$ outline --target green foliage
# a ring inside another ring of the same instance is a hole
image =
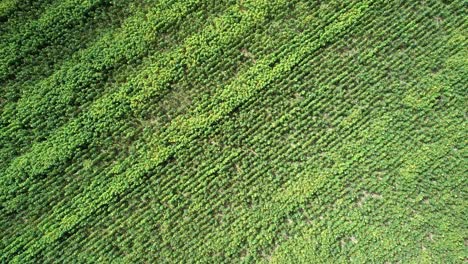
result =
[[[467,65],[465,12],[463,1],[303,1],[299,0],[187,1],[76,1],[45,1],[29,6],[21,1],[2,1],[0,7],[0,72],[0,207],[1,261],[15,263],[70,262],[172,263],[189,262],[209,263],[254,262],[294,263],[457,263],[465,260],[466,226],[466,190],[465,109]]]

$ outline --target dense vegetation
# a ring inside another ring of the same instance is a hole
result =
[[[467,261],[468,232],[466,123],[467,69],[467,6],[464,0],[387,1],[217,0],[84,0],[1,0],[0,5],[0,209],[1,261],[7,263],[105,263],[113,261],[128,263],[199,262],[203,263],[260,262],[289,263],[457,263]]]

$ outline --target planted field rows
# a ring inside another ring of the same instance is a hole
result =
[[[460,263],[466,260],[466,177],[466,85],[467,81],[466,8],[465,1],[349,1],[253,0],[233,1],[179,0],[150,1],[143,0],[33,1],[7,0],[0,3],[0,198],[1,262],[9,263],[77,262],[82,263],[238,263]]]

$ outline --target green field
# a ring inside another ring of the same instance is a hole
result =
[[[282,0],[208,0],[0,0],[0,263],[447,263],[468,263],[468,154],[467,143],[468,49],[468,2],[464,0],[420,0],[416,1],[352,0],[320,1]]]

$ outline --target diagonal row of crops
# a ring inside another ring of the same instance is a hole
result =
[[[87,263],[194,262],[208,263],[255,262],[299,263],[394,263],[456,263],[466,261],[466,103],[467,59],[466,38],[466,4],[462,1],[357,1],[247,0],[239,1],[173,0],[155,1],[135,0],[42,1],[36,2],[8,0],[0,3],[0,220],[2,261],[16,263],[69,262]]]

